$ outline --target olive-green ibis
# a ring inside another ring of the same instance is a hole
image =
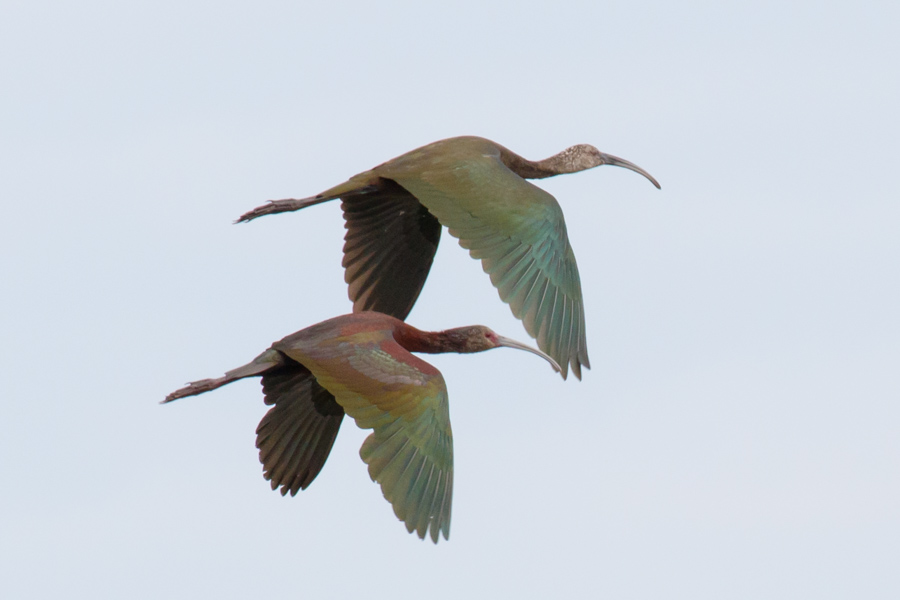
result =
[[[456,137],[429,144],[393,159],[310,198],[272,201],[240,216],[239,223],[265,215],[296,210],[340,197],[346,226],[343,264],[354,311],[371,310],[405,319],[419,295],[433,260],[443,224],[473,258],[480,259],[495,288],[541,349],[558,361],[565,379],[569,365],[580,380],[582,366],[589,367],[581,286],[574,254],[569,242],[562,211],[554,196],[527,181],[609,165],[624,167],[646,176],[657,188],[661,187],[651,175],[633,163],[601,152],[591,145],[575,145],[548,159],[532,162],[492,141],[477,137]]]
[[[257,442],[265,478],[284,495],[306,488],[315,479],[327,459],[345,413],[353,417],[360,428],[373,430],[359,451],[372,479],[377,482],[399,518],[423,540],[428,531],[436,544],[440,531],[446,540],[449,535],[453,478],[453,452],[446,383],[438,370],[410,352],[435,353],[451,352],[474,353],[504,346],[525,350],[546,358],[557,372],[560,366],[543,352],[499,335],[484,326],[470,326],[438,332],[423,332],[393,317],[375,312],[361,312],[326,320],[282,339],[248,364],[227,372],[223,377],[196,381],[168,395],[163,403],[206,392],[243,378],[261,375],[266,404],[273,405],[257,427]]]

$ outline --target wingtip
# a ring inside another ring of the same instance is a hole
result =
[[[445,524],[440,527],[435,526],[433,522],[430,527],[429,536],[434,544],[437,545],[441,537],[443,537],[445,541],[449,541],[449,525]],[[420,539],[425,539],[424,534]]]

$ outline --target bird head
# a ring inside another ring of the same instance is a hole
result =
[[[649,173],[629,161],[601,152],[594,146],[587,144],[580,144],[568,148],[558,155],[560,164],[564,166],[566,172],[577,172],[603,165],[608,165],[622,167],[638,173],[644,176],[659,189],[660,185]]]
[[[562,371],[557,362],[548,355],[541,351],[528,345],[498,334],[489,328],[481,325],[457,328],[443,332],[449,342],[457,353],[476,353],[500,347],[508,347],[527,351],[537,355],[548,361],[556,372]]]
[[[589,144],[580,144],[570,147],[559,154],[563,158],[563,162],[568,164],[574,173],[596,167],[605,164],[604,159],[606,156],[595,147]]]

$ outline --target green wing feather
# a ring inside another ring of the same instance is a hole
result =
[[[333,395],[337,402],[359,427],[374,430],[361,447],[360,456],[367,465],[371,478],[380,484],[384,495],[409,532],[415,531],[422,540],[428,534],[436,544],[440,533],[449,538],[453,478],[453,450],[446,385],[439,372],[403,349],[386,330],[373,339],[372,332],[341,338],[340,342],[324,350],[321,346],[278,348],[308,366],[320,384]]]
[[[502,300],[509,304],[514,315],[522,320],[528,333],[537,340],[538,346],[559,362],[566,377],[568,364],[580,380],[581,366],[590,367],[586,345],[584,312],[580,280],[574,254],[569,243],[562,211],[553,196],[510,171],[500,160],[499,151],[479,154],[456,155],[449,153],[433,157],[426,168],[406,169],[403,164],[375,170],[380,176],[393,179],[416,197],[475,258],[481,259],[484,270],[488,273]]]

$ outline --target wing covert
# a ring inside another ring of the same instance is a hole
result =
[[[447,539],[449,535],[453,478],[453,453],[447,390],[443,378],[437,370],[407,351],[386,332],[386,338],[368,343],[347,343],[345,355],[317,356],[306,362],[321,385],[330,392],[348,415],[353,417],[359,427],[373,430],[360,448],[360,456],[367,465],[370,477],[380,484],[385,498],[391,503],[398,518],[404,521],[409,532],[415,531],[422,540],[428,533],[436,544],[440,533]]]

